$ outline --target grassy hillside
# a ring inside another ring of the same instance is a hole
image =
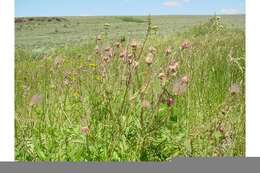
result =
[[[50,161],[163,161],[178,157],[245,156],[245,38],[243,16],[226,16],[222,18],[215,17],[211,18],[198,16],[165,16],[148,18],[142,17],[74,17],[60,23],[56,21],[33,21],[26,24],[22,21],[16,24],[15,85],[15,100],[16,160],[31,161],[43,160]],[[64,22],[68,22],[66,28]]]
[[[66,44],[79,44],[91,42],[97,34],[104,31],[104,24],[107,23],[111,24],[109,36],[111,38],[117,38],[120,36],[142,38],[144,37],[147,23],[147,17],[141,17],[115,16],[111,17],[54,17],[45,18],[41,17],[21,18],[16,18],[16,20],[20,19],[24,19],[24,22],[16,22],[16,47],[34,48],[41,52],[50,47],[63,46]],[[182,32],[190,27],[207,21],[212,16],[153,16],[153,24],[159,27],[158,34],[162,37],[168,37],[169,34],[175,34]],[[235,15],[233,16],[221,16],[224,23],[229,27],[244,28],[245,15]]]

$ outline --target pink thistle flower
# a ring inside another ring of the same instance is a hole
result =
[[[167,101],[167,105],[170,107],[174,105],[175,104],[175,100],[172,98],[168,98]]]

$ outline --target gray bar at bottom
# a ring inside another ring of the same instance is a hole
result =
[[[124,162],[120,163],[119,162],[109,163],[86,162],[78,163],[66,163],[58,162],[54,163],[40,162],[4,162],[0,163],[0,173],[86,173],[84,172],[99,173],[105,172],[108,173],[131,173],[135,172],[142,173],[162,173],[166,172],[187,173],[260,173],[260,158],[179,158],[170,162],[154,163],[149,162],[143,163],[128,163]]]

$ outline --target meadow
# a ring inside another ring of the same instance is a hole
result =
[[[245,157],[245,40],[244,15],[235,16],[163,16],[133,17],[121,16],[99,17],[16,18],[15,73],[15,159],[19,161],[167,161],[179,157]]]

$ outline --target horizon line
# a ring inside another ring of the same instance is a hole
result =
[[[123,16],[131,16],[142,17],[149,16],[150,14],[146,15],[63,15],[65,16],[61,15],[52,16],[47,15],[45,16],[41,15],[37,16],[13,16],[16,18],[20,18],[24,17],[22,18],[33,17],[115,17],[120,16],[118,17]],[[221,16],[227,16],[242,15],[246,15],[245,13],[229,14],[218,14],[214,13],[212,14],[165,14],[151,15],[152,16],[212,16],[216,15]]]

